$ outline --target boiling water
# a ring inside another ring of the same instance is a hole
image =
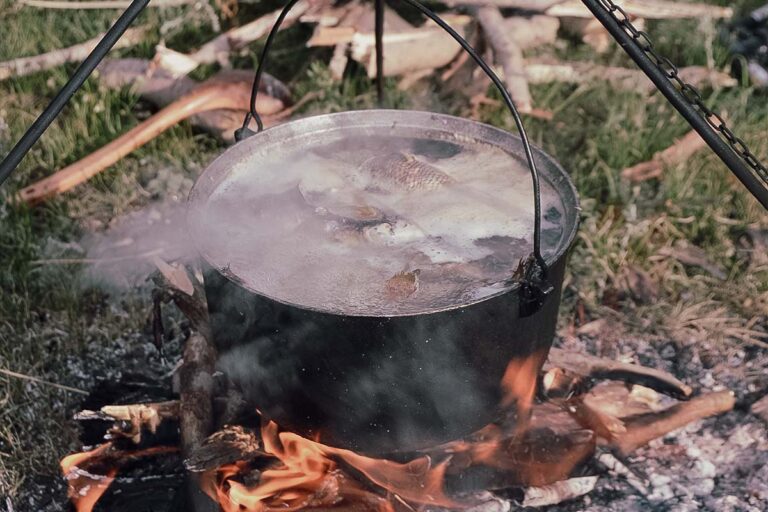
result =
[[[530,172],[524,161],[488,144],[364,134],[313,144],[312,138],[289,140],[277,155],[263,152],[239,163],[211,195],[205,206],[197,214],[199,240],[208,259],[229,275],[235,276],[251,289],[277,300],[328,312],[374,316],[416,314],[465,304],[502,292],[514,283],[513,277],[521,262],[530,255],[533,230],[533,198]],[[558,249],[562,235],[563,206],[553,188],[542,179],[543,251],[545,257]]]

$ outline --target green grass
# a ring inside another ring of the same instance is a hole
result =
[[[745,234],[750,230],[768,230],[768,216],[713,156],[704,150],[685,165],[667,169],[663,180],[630,186],[619,178],[620,169],[651,157],[689,129],[658,93],[649,97],[618,91],[599,83],[578,87],[556,84],[533,88],[536,106],[555,112],[553,121],[525,120],[532,139],[561,161],[572,175],[581,196],[583,212],[579,239],[571,257],[560,320],[563,327],[571,322],[580,303],[590,318],[616,317],[630,333],[684,340],[706,336],[728,346],[759,342],[736,328],[765,324],[768,317],[768,264],[748,256]],[[78,266],[39,265],[35,261],[54,255],[79,255],[69,247],[85,230],[106,227],[113,219],[165,194],[184,194],[197,174],[224,146],[183,123],[75,190],[34,209],[14,206],[5,199],[17,189],[94,151],[138,122],[139,100],[128,91],[108,91],[91,79],[28,156],[0,194],[0,262],[0,367],[66,384],[77,385],[85,381],[73,373],[67,361],[99,346],[108,350],[117,339],[140,339],[145,319],[147,297],[141,294],[111,297],[80,285]],[[0,376],[0,495],[16,495],[26,479],[38,474],[55,474],[58,458],[76,446],[76,432],[68,419],[79,398],[54,389]],[[19,6],[9,0],[0,0],[0,60],[27,55],[80,42],[104,30],[116,13],[109,11],[48,11]],[[280,37],[268,70],[290,83],[298,97],[309,91],[323,91],[323,97],[306,108],[313,113],[371,107],[376,102],[369,80],[354,72],[342,84],[334,83],[322,61],[328,52],[304,50],[301,42],[309,33],[298,27]],[[0,82],[0,153],[5,153],[75,68],[66,66],[24,78]],[[726,114],[738,133],[743,134],[763,160],[768,160],[768,105],[765,94],[744,87],[728,91],[704,91],[706,100]],[[706,64],[709,54],[720,67],[726,63],[726,52],[715,39],[707,49],[706,27],[696,21],[654,22],[648,27],[659,48],[681,65]],[[659,284],[660,299],[652,304],[605,304],[612,290],[622,288],[622,275],[628,265],[645,270]],[[658,257],[659,251],[683,241],[700,247],[729,274],[725,282],[712,277],[703,270]],[[420,101],[437,110],[466,115],[466,104],[439,101],[440,83],[430,83],[420,100],[396,90],[394,79],[387,84],[392,107],[403,108]],[[166,38],[169,46],[183,51],[211,38],[212,30],[203,17],[193,16]],[[182,9],[149,10],[138,21],[152,28],[151,36],[139,47],[119,51],[124,55],[151,57],[161,24],[186,12]],[[597,56],[587,48],[573,45],[556,50],[561,57],[586,59],[617,65],[629,65],[619,49]],[[510,118],[502,108],[484,107],[481,120],[515,131]],[[149,186],[161,168],[175,185]],[[244,5],[239,16],[246,18],[269,6]],[[235,60],[237,66],[251,67],[256,58],[246,55]],[[194,75],[200,80],[217,70],[208,66]],[[262,42],[250,46],[256,56]]]

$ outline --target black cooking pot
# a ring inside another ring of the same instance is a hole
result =
[[[203,212],[210,195],[239,163],[257,153],[266,155],[281,150],[286,141],[309,140],[343,134],[376,134],[396,131],[400,135],[450,142],[469,141],[493,146],[524,162],[524,148],[519,137],[490,126],[460,118],[424,112],[373,110],[310,117],[265,130],[233,146],[204,171],[190,195],[189,225],[207,266],[205,281],[214,335],[221,354],[220,365],[245,392],[248,400],[280,425],[309,436],[319,434],[324,442],[368,453],[381,453],[425,447],[460,437],[496,419],[500,397],[500,382],[509,363],[547,352],[554,335],[566,257],[577,231],[577,195],[567,173],[549,156],[534,147],[533,154],[542,185],[556,191],[563,206],[560,228],[548,242],[546,279],[553,288],[549,296],[531,306],[528,294],[521,294],[521,287],[531,283],[516,283],[485,299],[399,316],[366,316],[328,312],[263,296],[256,283],[247,282],[229,267],[227,255],[206,243]]]

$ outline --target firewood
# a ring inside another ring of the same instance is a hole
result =
[[[761,419],[764,423],[768,424],[768,396],[766,396],[751,405],[750,412]]]
[[[568,398],[576,394],[583,394],[586,390],[585,388],[588,384],[584,377],[575,373],[558,367],[554,367],[547,370],[542,378],[542,392],[545,398],[549,399],[564,398]]]
[[[65,48],[55,50],[38,55],[18,58],[4,62],[0,62],[0,81],[12,77],[20,77],[59,66],[66,63],[83,61],[105,34],[101,34],[93,38],[81,43]],[[116,49],[133,46],[142,41],[146,35],[147,29],[142,27],[128,29],[112,48]]]
[[[648,94],[656,90],[651,82],[640,70],[613,66],[604,66],[587,62],[563,62],[548,60],[530,59],[525,68],[526,76],[530,84],[541,84],[555,82],[559,82],[575,84],[591,84],[597,81],[604,81],[619,89]],[[697,87],[732,87],[738,84],[735,79],[724,73],[697,66],[680,68],[680,76],[688,82]]]
[[[560,481],[543,487],[528,487],[525,491],[522,507],[541,507],[555,505],[586,495],[593,490],[599,477],[593,476],[587,476]]]
[[[74,414],[74,419],[79,421],[92,420],[108,420],[125,423],[111,427],[109,433],[111,437],[125,437],[130,439],[136,444],[140,443],[143,428],[155,434],[160,424],[165,420],[179,418],[179,401],[168,401],[166,402],[123,405],[108,405],[103,407],[98,411],[84,410]]]
[[[626,418],[624,420],[627,431],[609,444],[623,455],[629,454],[652,440],[663,436],[694,421],[732,410],[735,404],[735,397],[732,391],[721,391],[706,394],[694,398],[689,401],[679,403],[662,411]]]
[[[183,352],[183,363],[179,371],[180,377],[180,428],[183,454],[188,455],[203,442],[213,429],[213,374],[215,370],[216,352],[210,340],[199,333],[194,333],[186,340]]]
[[[618,380],[629,383],[639,384],[650,388],[678,399],[686,399],[690,397],[692,389],[671,375],[665,372],[632,364],[618,362],[589,355],[565,351],[558,348],[551,348],[549,355],[549,365],[565,369],[592,379],[601,380]]]
[[[613,440],[617,437],[626,433],[626,428],[623,422],[618,418],[594,408],[587,403],[580,397],[576,397],[564,403],[564,406],[583,427],[593,431],[600,437],[609,440]]]
[[[137,59],[106,59],[98,68],[98,76],[100,83],[111,89],[119,89],[125,87],[131,87],[135,93],[158,107],[164,107],[177,100],[197,87],[199,83],[187,77],[175,77],[165,70],[156,67],[149,60]],[[242,125],[244,110],[214,110],[196,114],[188,119],[191,124],[229,143],[234,142],[234,131]],[[260,85],[260,94],[265,94],[282,101],[284,105],[291,105],[291,93],[284,84],[268,73],[264,73]],[[253,71],[245,70],[223,70],[216,75],[215,79],[224,82],[236,82],[251,83],[253,79]]]
[[[231,54],[243,48],[252,42],[266,35],[272,28],[282,9],[278,9],[242,26],[234,28],[216,37],[193,52],[187,54],[175,51],[161,45],[154,61],[159,67],[168,71],[175,76],[185,75],[201,65],[217,63],[223,67],[230,67],[229,61]],[[295,23],[309,10],[311,5],[308,0],[301,0],[289,12],[281,25],[281,29],[289,27]]]
[[[394,11],[387,7],[385,15],[385,30],[383,39],[385,64],[383,73],[387,76],[397,76],[421,71],[427,69],[432,70],[449,64],[462,49],[446,32],[436,25],[429,23],[419,27],[412,26]],[[321,25],[316,28],[312,38],[307,43],[309,47],[342,45],[344,49],[348,48],[350,57],[364,66],[370,79],[376,76],[376,65],[373,6],[369,4],[353,4],[336,27],[330,27]],[[448,13],[442,18],[458,32],[462,35],[471,17]]]
[[[504,19],[499,9],[495,7],[482,7],[477,10],[476,15],[485,36],[493,52],[495,62],[504,70],[504,79],[510,94],[516,105],[521,112],[530,112],[532,108],[532,97],[529,89],[525,71],[525,63],[521,49],[508,34],[504,23]]]
[[[21,190],[18,197],[21,201],[31,204],[36,204],[68,190],[86,181],[179,122],[201,112],[225,109],[246,110],[250,99],[250,85],[246,83],[227,83],[211,81],[201,85],[193,91],[174,102],[105,146],[81,160]],[[256,109],[267,115],[279,112],[283,107],[283,102],[263,94]]]
[[[237,462],[248,462],[257,457],[264,457],[269,456],[261,448],[260,440],[256,433],[241,426],[228,426],[208,437],[188,455],[184,462],[186,468],[193,472],[202,472],[217,469],[225,465]]]
[[[160,290],[167,294],[166,301],[171,299],[190,322],[193,330],[202,334],[206,339],[211,340],[212,336],[206,298],[202,282],[202,278],[198,276],[184,265],[179,264],[171,265],[157,258],[153,258],[154,264],[173,268],[173,272],[167,270],[153,275],[153,280]],[[191,295],[187,286],[190,282],[193,290]],[[186,274],[183,279],[178,276],[182,273]],[[168,279],[167,275],[173,275],[172,279]]]
[[[700,3],[676,2],[669,0],[615,0],[616,4],[620,6],[628,15],[650,19],[703,18],[730,18],[733,14],[733,9],[729,7],[722,7]],[[566,17],[593,18],[592,14],[580,0],[448,0],[447,4],[451,6],[458,5],[488,5],[503,8],[515,8],[546,13],[551,16]]]
[[[131,4],[131,0],[97,0],[93,1],[55,0],[20,0],[20,4],[32,7],[50,9],[66,9],[89,10],[116,9],[125,9]],[[197,3],[198,0],[154,0],[147,5],[152,7],[161,8],[175,7]]]
[[[634,182],[641,182],[655,178],[661,177],[665,168],[685,163],[697,152],[701,149],[705,148],[706,144],[696,131],[690,131],[686,135],[679,139],[675,140],[671,146],[664,150],[655,154],[651,160],[637,164],[631,167],[625,168],[621,173],[622,178]]]
[[[649,484],[647,480],[638,475],[633,471],[623,462],[611,453],[598,449],[596,459],[596,461],[606,469],[613,475],[623,477],[629,485],[639,492],[643,496],[649,496]]]

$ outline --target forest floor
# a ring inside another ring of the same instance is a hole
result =
[[[633,460],[656,480],[652,502],[636,496],[626,484],[604,479],[594,494],[568,506],[573,510],[657,509],[662,510],[765,510],[768,506],[768,444],[765,427],[743,405],[768,392],[768,215],[710,152],[702,151],[683,164],[665,169],[662,179],[631,185],[620,179],[621,169],[648,159],[688,131],[687,125],[660,96],[621,91],[597,82],[578,86],[558,84],[532,86],[535,106],[554,112],[553,120],[526,119],[531,139],[560,161],[572,176],[581,198],[581,228],[569,262],[559,320],[562,346],[667,369],[699,391],[731,388],[743,406],[721,417],[697,423],[639,452]],[[77,259],[86,255],[82,240],[115,224],[122,216],[164,201],[181,202],[199,173],[224,148],[224,144],[182,122],[78,188],[34,208],[13,205],[8,199],[19,188],[89,154],[148,116],[149,107],[128,90],[113,91],[89,79],[0,192],[0,368],[86,391],[145,363],[164,367],[154,346],[147,318],[151,303],[148,285],[121,288],[91,279],[86,263],[60,263],[61,258]],[[64,510],[62,495],[42,496],[57,477],[59,458],[79,448],[77,427],[70,417],[83,404],[81,394],[0,373],[0,497],[0,509],[7,505],[17,511]],[[312,30],[296,25],[278,39],[270,72],[288,84],[298,98],[306,91],[323,91],[323,97],[306,105],[299,115],[374,106],[376,88],[354,69],[340,84],[329,77],[327,51],[304,48]],[[105,31],[116,11],[39,10],[11,0],[0,0],[0,61],[75,44]],[[0,154],[4,155],[75,68],[69,65],[22,78],[0,81]],[[728,57],[714,23],[682,20],[648,22],[648,30],[659,50],[677,64],[727,67]],[[725,90],[704,90],[704,101],[716,106],[765,162],[768,158],[768,93],[745,85]],[[138,22],[151,28],[145,42],[117,54],[151,59],[162,24],[185,14],[185,23],[164,35],[167,46],[182,51],[194,48],[214,35],[207,18],[184,7],[146,10]],[[471,108],[458,94],[445,92],[437,79],[427,79],[405,93],[388,84],[392,105],[467,115]],[[575,40],[536,50],[575,60],[632,66],[618,47],[600,55]],[[490,105],[476,113],[482,121],[514,131],[512,120],[503,109]],[[242,4],[238,17],[245,20],[277,7],[277,1]],[[251,45],[254,57],[236,60],[237,67],[251,68],[263,40]],[[712,2],[749,9],[760,1]],[[217,71],[212,65],[193,72],[200,80]],[[170,319],[169,337],[179,336],[178,320]],[[578,334],[579,326],[601,319],[597,327]],[[699,263],[674,255],[696,253]],[[638,292],[637,275],[647,286]]]

